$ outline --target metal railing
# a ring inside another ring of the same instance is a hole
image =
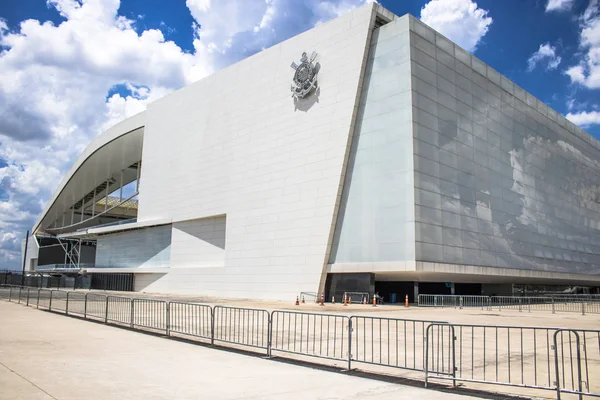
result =
[[[486,310],[503,309],[512,309],[520,311],[546,311],[554,313],[559,312],[575,312],[584,315],[587,313],[594,314],[600,314],[600,300],[593,297],[558,297],[544,296],[534,297],[512,296],[483,296],[461,295],[438,295],[420,294],[418,297],[418,307],[449,307],[462,309],[463,308],[478,308]]]
[[[133,328],[133,317],[134,311],[132,298],[126,297],[108,295],[107,298],[105,320],[115,323],[127,325]]]
[[[211,342],[224,342],[244,346],[258,348],[267,350],[267,355],[269,347],[270,316],[267,310],[222,306],[215,306],[212,311],[213,319],[213,329]]]
[[[67,314],[71,315],[86,316],[86,293],[80,292],[67,292]]]
[[[169,334],[173,334],[193,337],[207,339],[212,341],[213,329],[213,311],[211,307],[207,305],[190,303],[176,302],[168,302],[169,310]]]
[[[413,320],[364,316],[351,316],[351,323],[353,331],[352,336],[352,361],[418,371],[424,371],[424,357],[425,349],[423,345],[423,341],[427,327],[438,322],[433,321]]]
[[[86,298],[85,311],[84,315],[86,319],[92,319],[107,322],[108,296],[100,294],[92,293],[86,293]]]
[[[167,333],[169,329],[169,307],[167,302],[161,300],[145,299],[141,299],[133,298],[131,306],[131,326],[135,328],[136,327],[145,328],[151,330],[156,330]]]
[[[346,361],[350,363],[349,352],[351,336],[351,325],[349,316],[285,311],[276,310],[271,313],[270,349],[269,356],[274,351],[328,359]]]
[[[266,310],[136,298],[72,291],[39,289],[0,285],[0,299],[61,313],[123,326],[162,333],[168,336],[180,336],[228,345],[241,346],[265,353],[269,356],[309,357],[347,363],[348,370],[355,363],[406,370],[423,374],[426,386],[433,380],[446,380],[455,385],[459,382],[501,385],[532,389],[555,391],[558,400],[565,394],[571,395],[600,397],[600,330],[568,329],[541,327],[452,324],[447,322],[276,310],[270,313]],[[470,303],[481,307],[481,300],[469,299]],[[522,307],[533,303],[524,302],[515,304]],[[440,304],[454,304],[445,299]]]

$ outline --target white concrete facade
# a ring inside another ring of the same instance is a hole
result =
[[[577,241],[589,247],[575,248],[593,268],[586,272],[563,259],[550,271],[536,254],[521,256],[516,234],[500,229],[517,196],[501,187],[499,209],[495,200],[477,201],[486,190],[477,191],[475,176],[477,134],[482,128],[491,143],[479,143],[485,151],[485,167],[491,170],[498,132],[514,122],[500,113],[518,87],[410,15],[399,17],[372,3],[261,52],[150,104],[145,112],[101,135],[71,173],[86,167],[84,161],[118,139],[130,138],[132,149],[141,149],[138,220],[130,224],[87,228],[70,236],[97,239],[96,268],[87,272],[134,272],[136,290],[261,299],[292,299],[301,292],[324,293],[328,274],[355,273],[375,274],[380,280],[437,281],[490,282],[559,280],[577,282],[600,279],[600,266],[593,264],[600,252],[593,237],[595,204],[589,205],[586,212],[592,219],[584,235],[577,230]],[[294,73],[289,64],[314,51],[320,67],[317,90],[302,100],[293,99],[289,88]],[[586,142],[597,152],[599,143],[546,107],[544,113],[548,128],[565,127],[560,133]],[[60,192],[69,189],[67,177],[35,229],[51,226],[68,204]],[[497,79],[500,84],[482,83],[491,94],[475,103],[476,95],[460,87],[475,85],[475,79]],[[526,139],[527,150],[520,149],[518,132],[506,132],[513,142],[506,152],[525,159],[535,145]],[[599,168],[598,156],[590,153],[586,168]],[[478,230],[477,216],[494,235]],[[478,127],[477,111],[490,118]],[[531,110],[533,122],[543,120]],[[473,248],[473,237],[483,238]],[[139,155],[132,150],[127,162]],[[582,146],[573,138],[574,149]],[[545,240],[541,230],[537,241]]]
[[[169,273],[147,287],[147,291],[168,291],[251,298],[289,298],[303,291],[317,292],[323,280],[344,171],[368,49],[367,45],[375,18],[373,7],[363,7],[266,50],[158,101],[148,107],[144,137],[143,168],[139,199],[139,221],[170,217],[174,230],[171,257],[173,264]],[[178,227],[188,220],[218,216],[226,215],[224,258],[219,266],[206,265],[201,256],[196,263],[186,257],[196,252],[194,241],[179,240]],[[292,75],[291,62],[299,60],[302,52],[316,52],[321,68],[318,77],[319,91],[295,105],[289,90]],[[185,266],[174,262],[186,259]]]

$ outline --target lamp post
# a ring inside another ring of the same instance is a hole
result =
[[[23,256],[22,275],[21,285],[23,288],[25,281],[25,273],[26,257],[28,245],[29,230],[27,230],[26,237],[24,252]]]

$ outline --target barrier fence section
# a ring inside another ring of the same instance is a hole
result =
[[[80,292],[67,292],[67,314],[72,315],[76,315],[85,317],[86,313],[86,293]]]
[[[600,397],[600,382],[597,380],[600,375],[600,331],[594,330],[557,329],[554,333],[553,338],[553,344],[555,363],[555,368],[557,399],[561,399],[561,393],[579,394],[578,398],[583,398],[580,394],[593,397]]]
[[[426,330],[429,325],[438,322],[432,321],[412,320],[362,316],[351,316],[352,334],[352,361],[418,371],[424,371],[425,348],[423,344]]]
[[[556,297],[546,296],[532,297],[510,296],[482,296],[460,295],[436,295],[420,294],[418,297],[418,307],[441,307],[466,308],[477,308],[489,310],[498,309],[513,309],[521,311],[551,311],[552,313],[559,312],[576,312],[584,315],[587,313],[600,314],[600,300],[595,297]]]
[[[335,360],[347,361],[350,369],[350,356],[351,324],[349,316],[286,311],[275,310],[271,314],[270,356],[273,351],[277,352],[290,353],[313,357]]]
[[[168,334],[169,329],[168,324],[169,319],[168,316],[169,310],[167,301],[148,299],[141,299],[135,298],[131,300],[131,326],[135,328],[136,327],[159,331]]]
[[[207,305],[178,302],[171,301],[168,305],[169,309],[169,327],[171,336],[174,333],[179,335],[188,336],[206,339],[212,342],[213,332],[213,311],[211,307]]]
[[[52,291],[47,289],[39,289],[38,291],[38,295],[37,308],[42,309],[50,309],[51,301]]]
[[[108,323],[108,321],[119,324],[123,324],[128,326],[133,327],[133,305],[132,307],[133,300],[132,298],[126,297],[108,295],[107,297],[106,314],[105,319]]]
[[[353,362],[423,372],[426,386],[433,380],[450,380],[454,386],[460,381],[554,391],[558,400],[564,395],[600,397],[600,330],[589,330],[537,327],[452,324],[446,322],[303,312],[241,308],[125,297],[82,292],[28,288],[0,285],[0,298],[30,306],[93,320],[163,333],[169,336],[185,336],[264,350],[269,357],[274,353],[291,354],[345,362],[350,370]],[[488,300],[470,299],[478,307]]]
[[[6,285],[0,285],[0,299],[8,300],[10,299],[10,295],[11,287]]]
[[[68,292],[59,290],[51,290],[51,310],[66,313],[68,309],[67,304],[67,296]]]
[[[212,342],[224,342],[248,347],[264,349],[268,352],[269,346],[270,316],[267,310],[222,306],[215,306],[213,309],[213,327]]]
[[[424,363],[425,383],[426,388],[431,377],[443,378],[452,380],[453,387],[456,387],[456,339],[454,326],[446,323],[433,323],[426,326]]]
[[[108,296],[100,294],[92,293],[86,293],[85,318],[88,319],[92,319],[107,322],[107,318]]]

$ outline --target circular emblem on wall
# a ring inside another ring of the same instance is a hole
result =
[[[297,99],[306,97],[308,95],[317,87],[317,77],[320,67],[319,63],[314,63],[317,53],[313,51],[309,59],[306,52],[303,52],[300,61],[299,65],[294,62],[290,65],[295,71],[291,88],[292,96]]]

